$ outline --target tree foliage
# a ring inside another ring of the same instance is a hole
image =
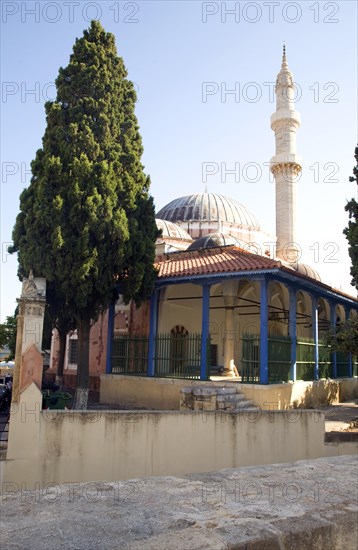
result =
[[[107,307],[116,294],[116,284],[121,283],[125,301],[132,299],[138,304],[151,293],[156,275],[153,265],[157,232],[152,198],[149,194],[150,179],[145,174],[141,159],[143,149],[137,121],[134,111],[136,95],[133,85],[128,79],[123,61],[117,54],[113,35],[105,32],[99,22],[93,21],[82,37],[75,42],[68,66],[60,69],[56,80],[57,96],[55,101],[46,103],[47,124],[42,145],[32,163],[32,179],[29,187],[23,191],[20,200],[20,210],[13,233],[14,251],[18,251],[21,276],[32,267],[35,274],[46,277],[51,292],[55,294],[54,303],[59,303],[63,313],[76,319],[78,334],[78,367],[77,388],[83,390],[88,388],[88,357],[90,323]]]
[[[325,343],[331,347],[332,351],[350,352],[356,356],[358,353],[358,317],[356,316],[345,321],[347,322],[337,324],[336,330],[332,330],[327,333],[325,339]]]
[[[330,345],[333,351],[337,351],[350,352],[354,354],[358,354],[358,318],[354,317],[347,320],[343,323],[338,324],[335,330],[331,330],[327,335],[326,339],[326,343]],[[343,230],[349,244],[349,253],[352,265],[351,267],[352,285],[358,289],[358,203],[353,197],[344,208],[349,214],[349,218],[348,227]],[[355,159],[356,163],[353,169],[353,176],[349,176],[349,181],[358,184],[358,145],[355,149]]]
[[[8,358],[8,360],[13,360],[15,356],[16,341],[17,325],[17,312],[18,308],[17,307],[13,316],[7,316],[5,323],[0,324],[0,348],[5,348],[3,347],[8,346],[10,351]]]
[[[349,214],[349,218],[348,227],[344,229],[343,233],[345,234],[349,244],[349,253],[352,265],[350,270],[352,277],[352,285],[358,289],[358,203],[353,197],[344,208]],[[348,177],[350,182],[355,182],[358,186],[358,145],[355,149],[355,159],[356,163],[353,169],[353,176]]]

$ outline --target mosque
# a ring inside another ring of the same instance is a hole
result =
[[[313,380],[320,378],[357,375],[357,365],[351,356],[341,357],[328,351],[321,342],[324,331],[358,312],[357,300],[322,282],[318,273],[308,265],[299,262],[298,236],[296,232],[296,181],[301,169],[301,161],[296,151],[296,133],[300,125],[300,114],[295,110],[293,76],[288,67],[284,46],[281,67],[276,80],[276,109],[271,118],[271,127],[275,135],[275,155],[271,158],[270,167],[275,179],[276,199],[276,237],[266,232],[253,213],[235,199],[207,191],[174,199],[155,214],[161,235],[156,244],[156,266],[158,273],[155,289],[149,301],[138,310],[118,300],[94,326],[91,335],[92,347],[90,371],[94,379],[104,373],[133,374],[146,376],[199,378],[205,381],[213,372],[229,378],[240,376],[242,381],[264,384],[298,379]],[[65,374],[76,374],[76,334],[69,335]],[[56,343],[52,351],[52,369],[56,368]]]

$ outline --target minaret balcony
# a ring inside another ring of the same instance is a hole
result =
[[[285,109],[281,109],[271,115],[271,127],[274,132],[281,127],[286,127],[293,126],[296,128],[300,127],[301,121],[301,117],[299,112],[293,110]]]
[[[281,153],[274,156],[270,159],[270,168],[271,168],[276,165],[285,164],[289,164],[302,166],[302,157],[295,154],[285,153]]]

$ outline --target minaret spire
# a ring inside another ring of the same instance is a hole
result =
[[[271,128],[275,132],[276,146],[276,154],[271,160],[271,169],[276,181],[276,233],[277,237],[276,254],[278,258],[294,264],[298,259],[298,252],[299,248],[296,237],[296,185],[297,177],[301,170],[300,160],[296,153],[296,132],[300,125],[300,114],[295,110],[294,99],[294,87],[293,76],[288,67],[286,55],[286,47],[284,43],[281,69],[277,76],[275,91],[276,95],[276,111],[271,117]]]
[[[288,70],[288,67],[286,55],[286,47],[284,42],[283,47],[283,52],[282,59],[281,70]]]

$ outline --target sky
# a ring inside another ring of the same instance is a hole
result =
[[[228,196],[245,205],[257,218],[265,231],[275,235],[275,185],[267,164],[275,152],[274,134],[270,128],[270,116],[275,111],[274,84],[281,65],[282,47],[285,41],[289,67],[296,83],[296,108],[301,114],[301,127],[297,133],[297,154],[302,156],[302,175],[297,184],[297,229],[302,261],[315,268],[325,282],[350,294],[356,294],[351,284],[348,244],[342,232],[348,221],[344,206],[357,192],[355,184],[348,181],[354,165],[354,150],[357,139],[357,3],[353,1],[250,2],[154,1],[48,1],[20,2],[3,0],[1,4],[1,212],[0,321],[13,314],[21,289],[17,274],[17,259],[7,251],[19,206],[20,192],[31,183],[30,164],[41,145],[46,124],[44,103],[55,98],[54,82],[60,68],[68,64],[74,42],[90,24],[91,19],[99,19],[106,30],[115,34],[118,53],[124,60],[130,78],[135,84],[138,96],[136,111],[144,146],[143,163],[151,179],[151,190],[157,210],[177,197],[207,191]]]

